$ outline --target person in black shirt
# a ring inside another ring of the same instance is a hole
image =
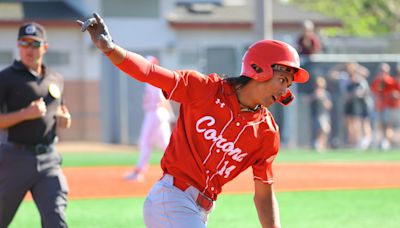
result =
[[[5,112],[0,112],[0,128],[6,130],[8,134],[6,142],[0,144],[0,228],[5,228],[10,224],[18,208],[27,192],[30,191],[40,213],[42,227],[67,227],[65,216],[65,210],[67,203],[68,186],[64,175],[61,169],[61,156],[54,150],[54,144],[57,140],[56,132],[58,128],[69,128],[71,124],[71,117],[67,108],[62,102],[63,80],[61,75],[46,68],[43,64],[43,58],[48,48],[45,28],[34,22],[21,25],[18,35],[18,45],[20,60],[15,60],[13,64],[0,72],[0,107],[4,107]]]
[[[329,135],[331,131],[331,122],[330,111],[333,105],[331,100],[330,93],[326,89],[326,79],[322,76],[317,76],[315,82],[315,87],[312,95],[311,96],[311,112],[313,131],[314,138],[313,141],[313,147],[317,152],[322,152],[328,148],[328,141]]]

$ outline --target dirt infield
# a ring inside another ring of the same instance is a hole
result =
[[[329,163],[323,164],[276,164],[274,168],[276,184],[274,184],[277,191],[293,191],[316,190],[341,189],[359,189],[382,188],[400,188],[400,163],[347,164]],[[128,167],[98,167],[94,168],[63,168],[70,187],[70,199],[87,198],[107,198],[141,196],[145,196],[150,188],[162,174],[160,167],[151,167],[146,174],[144,182],[140,183],[132,181],[127,181],[123,179],[123,174],[131,169]],[[233,181],[224,186],[223,190],[223,194],[236,193],[253,192],[253,183],[251,169],[249,169]]]
[[[389,188],[400,188],[400,163],[321,163],[315,164],[307,163],[303,164],[299,163],[289,163],[285,164],[279,163],[274,165],[275,184],[274,185],[276,191],[305,191],[339,189],[366,189]],[[145,177],[145,181],[141,183],[123,180],[123,177],[126,172],[130,171],[131,167],[95,167],[75,168],[69,167],[63,168],[64,172],[67,177],[70,189],[69,199],[96,198],[108,198],[145,196],[150,188],[161,176],[162,172],[159,166],[150,167]],[[125,151],[130,152],[136,148],[129,146],[117,146],[104,144],[66,143],[58,145],[58,149],[61,153],[77,151],[92,151],[96,152],[107,151]],[[223,187],[223,194],[240,193],[244,193],[253,192],[253,183],[251,169],[249,169],[234,180]]]

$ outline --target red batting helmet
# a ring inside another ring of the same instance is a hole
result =
[[[265,81],[271,79],[273,75],[272,65],[277,64],[292,67],[298,70],[294,75],[294,82],[303,83],[309,80],[309,76],[308,72],[300,67],[300,63],[299,56],[297,52],[293,47],[286,43],[280,41],[274,40],[261,40],[251,45],[243,56],[242,61],[241,75],[243,75],[254,79],[258,81]]]
[[[159,65],[159,62],[157,58],[153,56],[149,55],[145,57],[147,58],[146,59],[151,63],[154,64]]]

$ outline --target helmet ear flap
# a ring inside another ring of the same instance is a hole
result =
[[[287,90],[286,94],[285,94],[278,99],[277,102],[281,104],[282,105],[287,106],[293,101],[295,97],[293,93],[292,93],[290,89],[287,89]]]

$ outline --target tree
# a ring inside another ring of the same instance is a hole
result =
[[[364,36],[381,35],[396,32],[400,32],[400,6],[400,0],[337,0],[333,1],[319,0],[289,0],[290,3],[304,9],[319,12],[325,15],[341,19],[343,23],[343,28],[338,28],[328,29],[324,31],[330,35],[349,35]]]

